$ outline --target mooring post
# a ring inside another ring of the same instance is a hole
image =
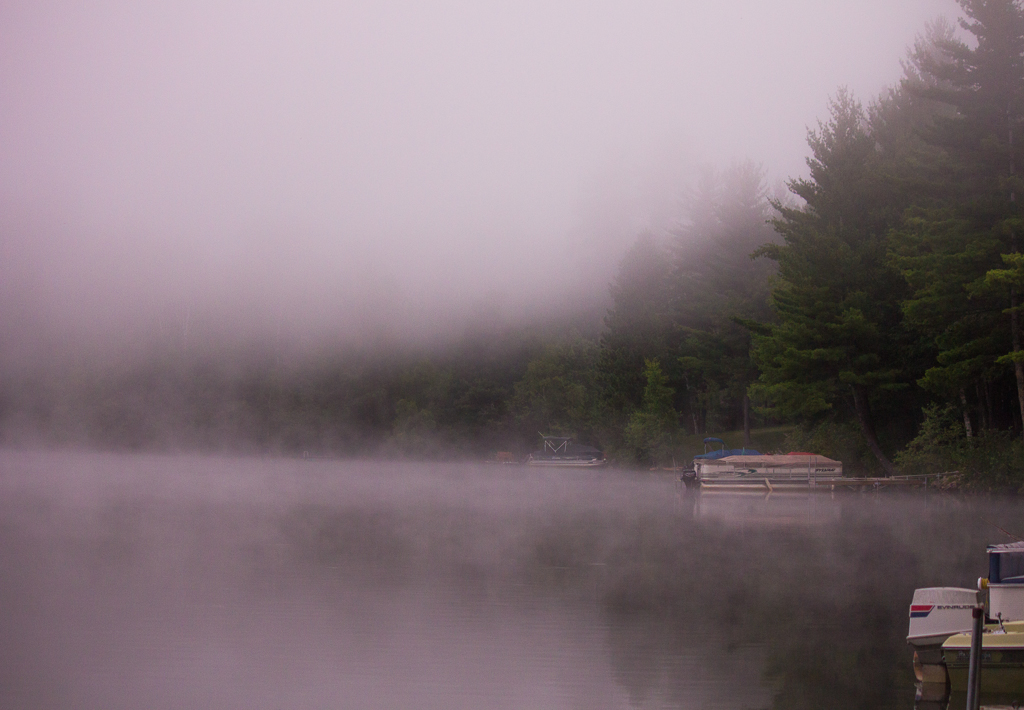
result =
[[[980,678],[981,672],[982,638],[984,630],[984,607],[978,605],[972,609],[973,625],[968,671],[968,678],[966,710],[979,710],[980,704]]]

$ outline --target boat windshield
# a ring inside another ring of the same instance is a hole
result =
[[[1018,543],[1007,545],[997,545],[989,547],[989,580],[994,583],[1013,584],[1024,584],[1024,544]]]

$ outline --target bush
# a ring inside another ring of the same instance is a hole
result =
[[[924,418],[917,437],[895,458],[895,463],[902,474],[923,474],[955,471],[959,473],[953,485],[968,490],[980,490],[998,492],[1024,492],[1024,442],[1007,432],[985,431],[976,437],[966,438],[959,409],[952,405],[943,407],[934,405],[924,408]]]
[[[838,422],[827,420],[809,428],[798,428],[789,433],[783,441],[783,452],[794,451],[812,452],[843,462],[844,475],[867,476],[882,475],[882,470],[877,460],[869,449],[859,428],[856,424]]]
[[[644,375],[647,383],[644,391],[643,406],[632,414],[624,431],[625,449],[630,452],[635,462],[645,464],[656,463],[665,463],[671,459],[673,434],[678,428],[676,412],[672,409],[672,399],[674,392],[667,384],[667,378],[664,374],[658,361],[654,359],[645,361]]]

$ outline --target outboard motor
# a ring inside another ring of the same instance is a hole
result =
[[[696,475],[696,471],[693,469],[687,469],[682,472],[681,479],[687,489],[699,487],[699,482]]]
[[[972,626],[972,609],[979,603],[979,591],[970,589],[943,587],[916,589],[910,608],[909,630],[907,641],[915,650],[914,668],[919,681],[927,683],[946,683],[946,670],[942,655],[942,645],[950,636],[970,630]]]

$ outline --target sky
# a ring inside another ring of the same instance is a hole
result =
[[[653,1],[553,0],[492,3],[464,0],[264,1],[10,0],[0,4],[0,266],[1,350],[37,342],[59,347],[94,336],[123,344],[155,334],[184,345],[200,329],[303,340],[361,338],[381,330],[418,336],[455,331],[474,318],[530,318],[605,294],[617,260],[641,229],[665,230],[680,218],[678,200],[697,167],[748,159],[763,163],[774,181],[803,172],[807,130],[827,114],[827,98],[844,85],[866,102],[900,78],[900,61],[928,20],[958,16],[953,0],[789,0]]]

